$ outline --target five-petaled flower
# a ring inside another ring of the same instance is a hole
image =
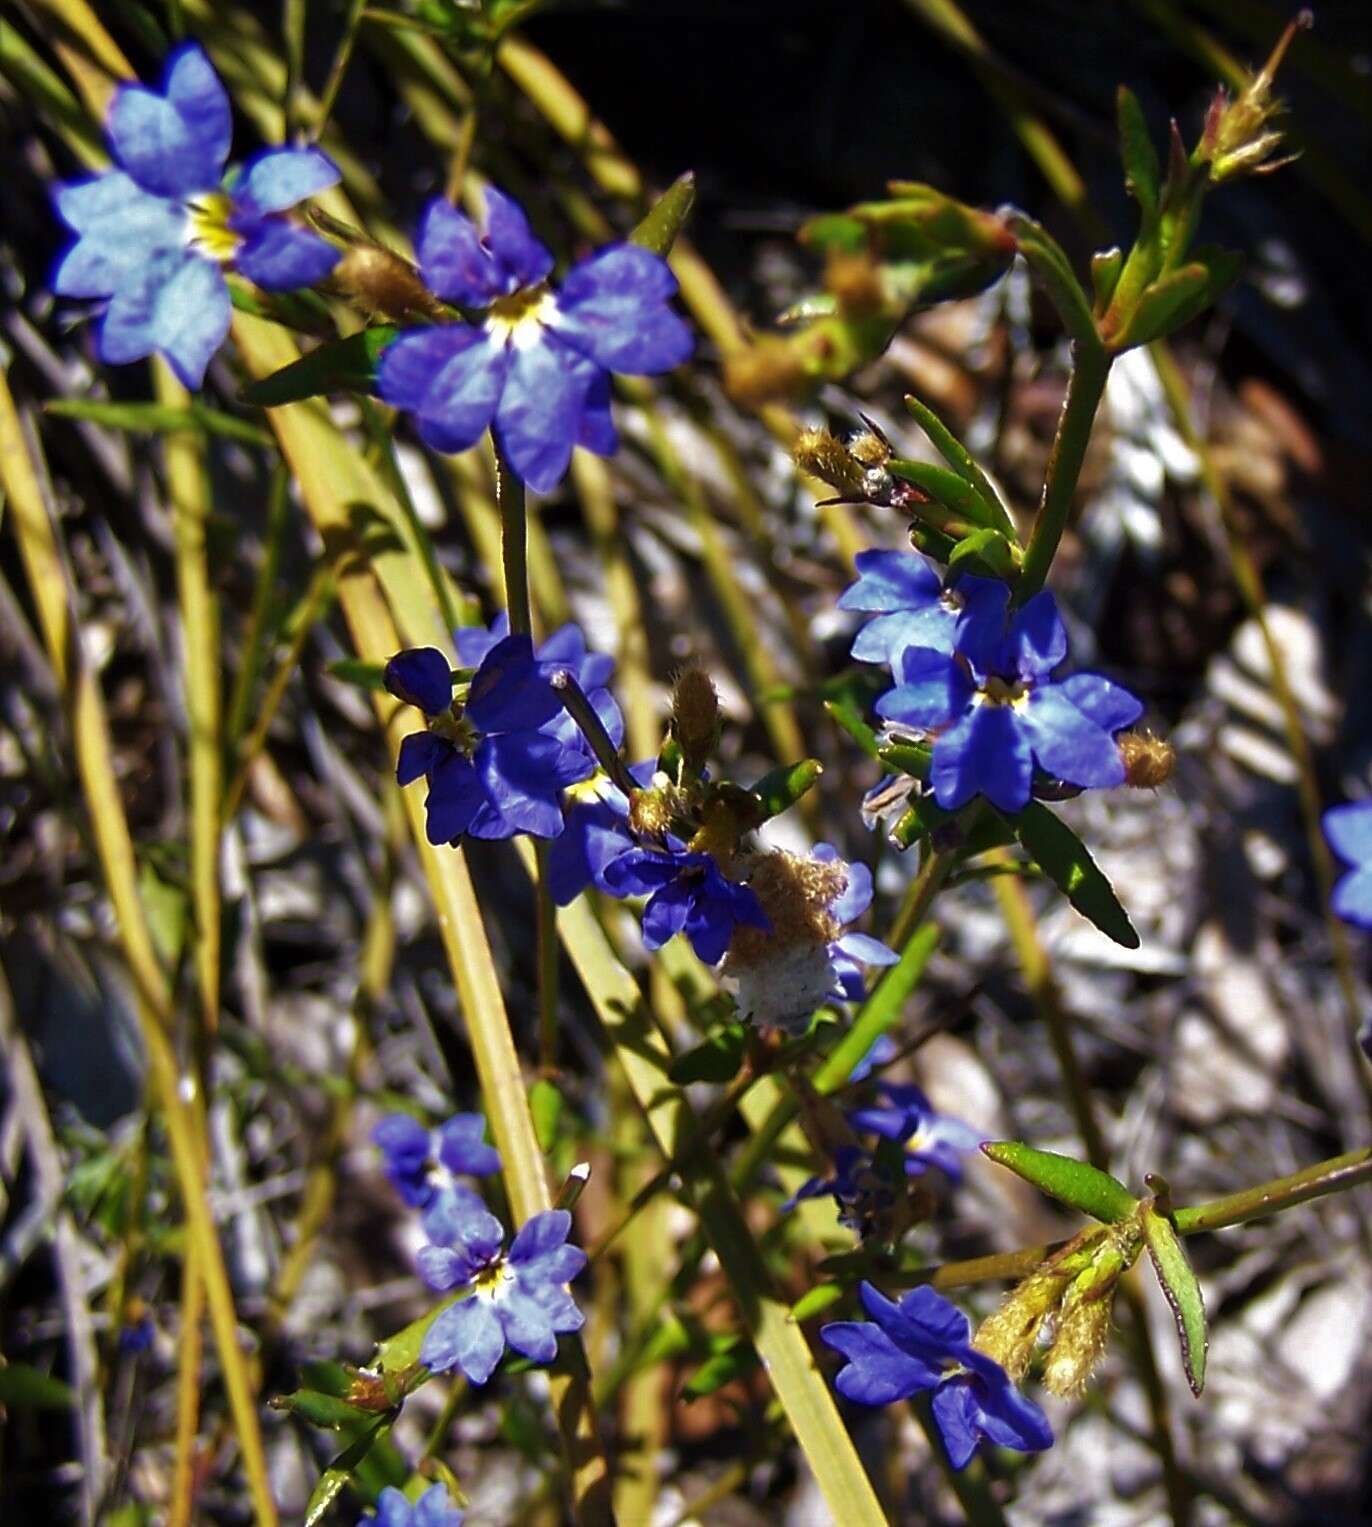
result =
[[[428,1228],[436,1243],[424,1246],[417,1255],[420,1274],[434,1290],[445,1291],[467,1285],[471,1293],[440,1313],[423,1339],[419,1361],[436,1372],[459,1368],[471,1384],[485,1384],[508,1346],[534,1362],[545,1364],[556,1358],[558,1334],[578,1331],[585,1322],[566,1285],[586,1266],[585,1252],[566,1243],[572,1218],[566,1210],[545,1210],[530,1218],[503,1253],[504,1228],[472,1194],[456,1197],[441,1222]]]
[[[1035,763],[1047,776],[1081,787],[1120,785],[1126,776],[1113,734],[1137,720],[1143,709],[1138,699],[1105,677],[1084,672],[1057,681],[1051,677],[1067,656],[1067,635],[1052,592],[1042,590],[1017,611],[1008,610],[1009,587],[992,579],[966,578],[957,586],[964,599],[951,654],[929,646],[909,646],[898,657],[896,686],[877,701],[876,710],[888,723],[933,735],[931,779],[939,806],[955,810],[979,792],[1002,811],[1020,812],[1030,801]]]
[[[454,1504],[446,1486],[434,1483],[413,1503],[395,1486],[386,1486],[378,1494],[375,1514],[370,1513],[363,1518],[363,1523],[375,1523],[377,1527],[462,1527],[465,1513]]]
[[[1334,807],[1325,812],[1323,822],[1326,838],[1338,857],[1351,866],[1351,870],[1338,881],[1333,892],[1332,909],[1341,918],[1364,929],[1372,929],[1372,801],[1359,801]]]
[[[485,1120],[480,1114],[456,1114],[435,1129],[427,1129],[409,1114],[395,1113],[381,1119],[372,1131],[372,1140],[382,1152],[382,1170],[406,1205],[424,1210],[425,1226],[435,1213],[441,1213],[444,1199],[458,1187],[456,1176],[486,1176],[500,1170],[500,1153],[484,1142]]]
[[[895,1304],[864,1280],[859,1296],[872,1321],[831,1323],[820,1330],[821,1339],[847,1359],[835,1379],[835,1387],[847,1398],[863,1405],[884,1405],[930,1391],[932,1414],[954,1468],[963,1469],[981,1441],[1030,1453],[1051,1447],[1054,1434],[1039,1407],[1020,1393],[1001,1366],[971,1345],[969,1324],[962,1312],[930,1287],[913,1288]]]
[[[894,550],[874,549],[859,553],[854,561],[859,577],[843,591],[836,604],[840,610],[864,612],[870,616],[852,641],[851,654],[855,659],[896,668],[901,652],[913,645],[951,653],[962,600],[956,589],[948,589],[924,557]]]
[[[756,895],[750,887],[726,877],[713,857],[669,840],[663,847],[636,847],[617,857],[602,869],[601,880],[610,894],[619,897],[643,895],[649,898],[641,919],[645,947],[654,951],[678,933],[685,933],[697,956],[709,966],[721,961],[738,926],[749,926],[766,930],[769,924]]]
[[[233,130],[229,98],[200,46],[187,42],[168,55],[161,93],[136,84],[119,87],[106,126],[116,168],[87,181],[57,187],[54,197],[59,214],[79,236],[53,272],[53,289],[61,296],[108,300],[98,329],[100,359],[117,365],[161,353],[185,385],[196,389],[229,328],[232,307],[222,268],[228,264],[266,290],[282,290],[311,285],[328,275],[340,254],[334,246],[283,216],[292,207],[338,182],[340,172],[327,155],[315,148],[269,150],[249,162],[226,187],[223,176]]]
[[[658,374],[685,362],[693,346],[688,328],[668,305],[678,286],[665,260],[632,243],[607,246],[574,266],[556,292],[548,284],[554,257],[532,232],[522,208],[494,187],[487,187],[484,229],[441,198],[429,203],[416,241],[421,274],[435,296],[485,316],[479,323],[456,322],[406,331],[386,348],[379,364],[377,387],[385,401],[414,414],[421,437],[436,450],[455,453],[472,446],[489,426],[512,471],[540,493],[560,482],[576,444],[607,456],[618,447],[610,410],[610,373]]]
[[[563,830],[559,790],[593,773],[595,763],[586,750],[555,735],[562,703],[525,635],[513,635],[496,641],[479,663],[461,706],[453,707],[454,677],[445,654],[434,648],[407,649],[389,660],[384,679],[391,694],[423,711],[430,726],[402,740],[396,778],[403,787],[423,777],[428,781],[426,832],[432,844],[452,843],[465,835],[500,840],[522,832],[552,838]]]

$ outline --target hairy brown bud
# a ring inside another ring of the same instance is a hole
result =
[[[872,427],[856,432],[848,443],[848,450],[865,468],[884,468],[891,458],[893,453],[889,442]]]
[[[1075,1397],[1082,1393],[1103,1353],[1108,1339],[1114,1286],[1092,1293],[1066,1306],[1059,1317],[1055,1337],[1046,1359],[1042,1374],[1042,1383],[1049,1392],[1063,1398]]]
[[[629,824],[632,831],[640,835],[659,836],[670,828],[675,811],[675,803],[670,789],[655,787],[632,792],[629,799]]]
[[[413,267],[399,256],[377,245],[357,244],[347,248],[333,270],[331,280],[333,287],[353,305],[369,317],[380,315],[400,319],[415,314],[437,317],[441,310]]]
[[[836,299],[842,312],[847,316],[862,317],[880,313],[887,305],[887,296],[881,267],[868,253],[832,250],[827,258],[824,276],[824,286]]]
[[[863,465],[843,443],[827,429],[817,427],[804,429],[797,437],[792,447],[792,454],[799,470],[827,483],[849,499],[860,500],[865,497],[865,475]]]
[[[672,702],[672,728],[689,772],[694,775],[703,768],[718,740],[720,714],[718,696],[711,680],[703,668],[691,666],[679,671],[674,683]]]
[[[1168,782],[1174,774],[1176,765],[1176,751],[1171,743],[1146,730],[1139,732],[1125,732],[1118,735],[1115,741],[1125,770],[1126,783],[1133,788],[1156,788]]]
[[[996,1311],[981,1324],[972,1345],[1002,1366],[1012,1378],[1020,1379],[1029,1367],[1044,1323],[1057,1307],[1071,1273],[1045,1267],[1038,1270],[1012,1290]]]

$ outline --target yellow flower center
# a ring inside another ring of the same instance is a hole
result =
[[[507,343],[518,349],[528,348],[540,340],[543,325],[551,320],[556,311],[556,300],[545,285],[521,290],[496,300],[490,307],[485,327],[496,344]]]
[[[1027,690],[1022,683],[1006,681],[994,675],[986,680],[982,690],[982,698],[987,703],[998,705],[1016,705],[1027,699]]]
[[[226,193],[217,191],[204,193],[188,199],[190,246],[202,254],[222,264],[233,260],[242,240],[227,224],[234,204]]]
[[[603,770],[598,770],[588,778],[565,787],[565,794],[572,802],[592,803],[601,799],[609,778]]]
[[[471,1283],[476,1296],[489,1300],[494,1300],[502,1286],[510,1279],[510,1275],[502,1259],[477,1273]]]

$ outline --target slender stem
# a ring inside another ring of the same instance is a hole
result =
[[[548,884],[548,844],[541,840],[534,841],[536,867],[535,894],[538,1020],[540,1069],[544,1076],[552,1077],[557,1071],[559,952],[556,925],[556,908]]]
[[[191,1243],[183,1260],[176,1396],[176,1433],[174,1473],[168,1516],[168,1527],[189,1527],[194,1515],[196,1444],[199,1421],[199,1405],[202,1377],[204,1297],[205,1291],[197,1253]]]
[[[582,732],[601,767],[619,789],[627,795],[638,788],[592,704],[569,670],[560,670],[551,679],[552,686],[560,694],[564,707]]]
[[[927,853],[918,873],[910,884],[886,940],[894,948],[901,949],[924,919],[935,896],[953,868],[958,856],[955,851],[936,851]],[[970,828],[974,814],[979,808],[973,806],[964,817],[964,825]]]
[[[496,485],[501,527],[501,547],[505,598],[511,633],[531,634],[532,626],[527,557],[528,526],[524,484],[496,448]]]
[[[361,21],[365,0],[351,0],[350,9],[327,80],[314,114],[311,136],[315,141],[321,136],[330,117],[340,88],[353,52]]]
[[[1104,393],[1112,358],[1102,347],[1073,343],[1073,369],[1048,464],[1040,508],[1025,554],[1015,595],[1016,601],[1022,603],[1043,587],[1064,531],[1098,408]]]

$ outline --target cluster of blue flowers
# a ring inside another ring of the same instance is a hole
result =
[[[841,1222],[865,1238],[882,1233],[905,1192],[907,1179],[924,1177],[933,1169],[955,1183],[962,1178],[962,1157],[979,1146],[982,1136],[966,1122],[937,1113],[919,1087],[882,1081],[877,1086],[878,1103],[846,1111],[846,1122],[856,1135],[874,1134],[881,1143],[872,1150],[857,1144],[840,1145],[833,1153],[833,1171],[824,1177],[811,1177],[784,1206],[788,1209],[803,1200],[827,1196],[835,1198]]]
[[[835,1386],[844,1397],[866,1406],[882,1406],[928,1392],[932,1416],[954,1468],[964,1468],[982,1441],[1025,1452],[1041,1451],[1053,1445],[1053,1432],[1041,1409],[1019,1391],[1001,1366],[972,1346],[968,1318],[949,1301],[927,1286],[913,1289],[894,1303],[866,1280],[860,1286],[860,1299],[871,1321],[830,1323],[821,1329],[821,1339],[847,1360],[835,1378]]]
[[[376,1511],[364,1517],[363,1522],[375,1522],[378,1527],[461,1527],[466,1514],[455,1506],[446,1487],[437,1483],[430,1487],[413,1503],[398,1489],[389,1485],[379,1492]]]
[[[1053,677],[1067,656],[1067,634],[1053,594],[1045,589],[1012,611],[1009,586],[998,580],[964,576],[947,588],[923,558],[911,553],[868,551],[857,557],[858,579],[840,596],[839,607],[871,615],[853,642],[853,656],[889,667],[897,683],[876,704],[877,713],[892,727],[933,739],[930,777],[937,805],[952,811],[980,794],[1005,813],[1022,812],[1032,796],[1036,773],[1078,787],[1113,787],[1125,782],[1125,769],[1113,737],[1142,715],[1141,702],[1117,684],[1095,673]]]
[[[505,1250],[505,1230],[477,1193],[453,1179],[458,1175],[483,1176],[500,1169],[499,1154],[483,1142],[484,1122],[480,1115],[458,1114],[431,1132],[405,1114],[383,1118],[372,1133],[383,1155],[383,1170],[406,1204],[420,1209],[427,1242],[417,1253],[418,1272],[436,1292],[467,1291],[436,1317],[421,1343],[420,1362],[435,1373],[459,1369],[471,1384],[487,1383],[508,1347],[534,1363],[549,1364],[556,1358],[558,1335],[578,1331],[585,1321],[567,1286],[587,1264],[584,1252],[566,1242],[573,1222],[566,1210],[545,1210],[528,1219]]]

